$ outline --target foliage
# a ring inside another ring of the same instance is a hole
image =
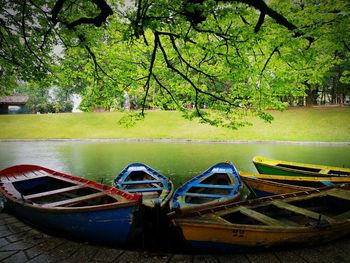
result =
[[[350,33],[347,27],[350,22],[350,2],[338,0],[302,0],[262,1],[235,0],[231,1],[195,0],[139,0],[125,3],[117,0],[68,1],[64,0],[26,0],[21,2],[11,0],[1,5],[0,28],[3,45],[0,50],[1,71],[16,84],[16,80],[43,79],[44,75],[65,94],[79,93],[83,96],[82,109],[88,111],[98,108],[109,110],[124,109],[126,105],[132,109],[139,109],[143,116],[145,109],[178,109],[187,118],[197,117],[211,125],[235,128],[248,124],[246,116],[255,115],[270,123],[272,116],[265,110],[270,109],[284,110],[288,105],[289,98],[309,95],[336,75],[336,81],[345,83],[349,62]],[[58,44],[63,51],[56,55],[52,50]],[[349,86],[342,86],[343,94],[347,92]],[[335,69],[336,74],[328,74]]]
[[[64,94],[61,89],[56,88],[48,87],[48,83],[40,82],[32,82],[19,85],[14,89],[14,93],[17,94],[28,95],[28,100],[26,105],[31,113],[50,113],[69,112],[72,110],[73,106],[72,102],[70,98],[70,94]]]

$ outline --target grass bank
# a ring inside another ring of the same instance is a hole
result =
[[[266,123],[259,119],[251,119],[253,125],[234,130],[202,124],[197,121],[190,121],[183,118],[179,112],[152,111],[147,113],[146,119],[138,122],[131,128],[122,127],[118,122],[124,113],[87,113],[65,114],[19,115],[0,115],[0,139],[40,139],[97,138],[101,139],[118,138],[173,139],[212,140],[267,140],[290,141],[311,141],[334,142],[350,142],[350,107],[322,107],[309,109],[301,108],[295,108],[282,112],[271,112],[275,120],[270,124]]]

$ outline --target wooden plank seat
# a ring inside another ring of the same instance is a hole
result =
[[[193,186],[194,187],[201,187],[206,188],[221,189],[232,189],[236,186],[230,185],[221,185],[205,184],[198,184]]]
[[[184,194],[184,196],[195,197],[211,198],[224,198],[228,196],[226,195],[218,194],[214,194],[198,193],[188,193],[188,192]]]
[[[151,191],[153,192],[143,192],[141,193],[143,197],[148,198],[155,198],[159,197],[159,193],[155,191]]]
[[[329,222],[334,222],[335,220],[327,216],[314,212],[313,211],[298,207],[287,203],[279,200],[276,200],[272,202],[274,205],[280,208],[285,209],[292,212],[303,215],[316,220],[323,219],[328,221]]]
[[[141,188],[137,189],[139,188],[133,189],[125,189],[123,190],[130,192],[128,193],[143,192],[148,192],[161,191],[165,189],[164,187],[161,187],[157,188]]]
[[[286,224],[268,216],[253,210],[243,206],[241,207],[239,207],[239,211],[243,214],[260,222],[267,225],[274,226],[286,226]]]
[[[138,181],[125,181],[120,184],[123,185],[132,185],[143,184],[156,183],[160,183],[163,181],[161,180],[142,180]]]
[[[74,205],[81,202],[90,200],[96,198],[105,196],[108,193],[104,192],[97,192],[99,193],[95,193],[87,195],[69,199],[45,204],[41,206],[46,207],[52,207],[65,206],[69,206]]]
[[[81,184],[77,185],[76,185],[59,189],[43,192],[38,193],[24,196],[24,198],[30,200],[28,199],[32,199],[39,198],[49,196],[57,194],[59,194],[76,190],[81,189],[86,187],[85,185]]]

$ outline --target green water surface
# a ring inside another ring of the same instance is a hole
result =
[[[98,181],[111,185],[114,177],[127,165],[133,162],[142,162],[152,167],[172,179],[176,187],[192,177],[197,175],[218,162],[229,160],[240,170],[257,173],[251,159],[256,155],[277,159],[308,163],[350,167],[350,145],[338,146],[285,144],[263,143],[218,144],[200,143],[123,142],[59,141],[31,141],[29,142],[0,142],[0,169],[19,164],[34,164],[44,166],[51,169]]]

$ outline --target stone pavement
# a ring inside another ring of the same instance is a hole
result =
[[[52,236],[41,232],[27,225],[6,213],[2,212],[0,215],[0,262],[12,263],[41,263],[56,262],[83,263],[98,262],[102,263],[109,262],[120,262],[169,263],[220,263],[231,262],[254,263],[282,263],[289,262],[293,263],[310,262],[324,263],[335,262],[350,262],[350,238],[349,236],[340,240],[321,246],[271,252],[264,252],[244,254],[218,255],[196,255],[164,253],[146,253],[145,251],[125,250],[126,249],[95,246],[84,243],[80,243]]]

